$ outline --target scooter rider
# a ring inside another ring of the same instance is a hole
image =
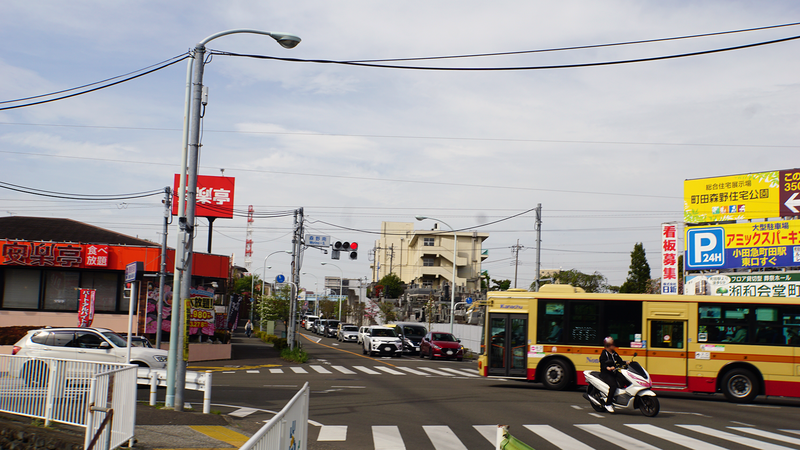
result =
[[[617,365],[625,365],[624,361],[617,353],[613,338],[609,336],[604,339],[604,349],[599,357],[600,367],[600,377],[609,387],[609,391],[606,400],[605,406],[606,410],[613,413],[614,409],[612,402],[613,398],[618,386],[615,369]]]

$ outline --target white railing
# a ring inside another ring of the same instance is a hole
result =
[[[95,441],[93,448],[107,450],[117,448],[132,438],[134,434],[136,410],[136,391],[133,387],[137,376],[136,372],[137,366],[130,366],[97,374],[91,383],[89,394],[90,404],[86,411],[86,422],[87,430],[84,448],[89,449],[91,442]]]
[[[135,405],[136,395],[135,382],[137,366],[133,365],[22,356],[0,355],[0,411],[44,420],[46,426],[56,422],[87,428],[87,443],[94,434],[91,408],[118,409],[117,418],[107,425],[112,438],[110,442],[123,442],[132,438],[135,421]],[[95,447],[104,448],[103,444]]]
[[[239,450],[265,450],[282,449],[307,450],[308,420],[309,394],[310,390],[307,381],[303,387],[287,404],[281,411],[260,429],[242,446]]]
[[[203,414],[210,414],[212,382],[212,371],[201,372],[191,371],[186,371],[186,376],[184,389],[200,391],[204,392],[203,407]],[[145,367],[139,367],[137,375],[137,383],[141,385],[150,385],[149,405],[152,406],[156,405],[157,399],[157,387],[167,387],[167,371],[160,369],[149,369]]]

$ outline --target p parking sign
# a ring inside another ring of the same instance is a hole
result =
[[[720,268],[725,266],[725,230],[721,227],[710,228],[688,229],[686,236],[687,258],[687,269],[693,270],[713,268]]]

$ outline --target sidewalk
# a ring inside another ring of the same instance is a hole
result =
[[[227,415],[215,414],[203,414],[199,411],[179,411],[160,409],[150,406],[145,402],[138,402],[135,435],[136,443],[133,449],[150,450],[174,450],[179,449],[208,450],[240,448],[258,428],[251,426],[244,427],[233,418]],[[200,362],[190,364],[189,370],[212,370],[226,368],[274,364],[279,365],[291,364],[281,359],[272,346],[255,337],[247,338],[242,332],[235,334],[232,340],[232,360]],[[163,402],[164,390],[160,388],[158,398]],[[212,388],[212,399],[215,394]]]

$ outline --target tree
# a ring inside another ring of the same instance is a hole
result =
[[[598,272],[591,274],[582,273],[576,269],[572,269],[565,271],[561,270],[552,275],[553,282],[557,284],[567,284],[584,289],[588,293],[605,292],[609,290],[608,281],[605,276]],[[535,287],[535,281],[530,288],[532,291]],[[546,284],[546,281],[541,284]]]
[[[507,290],[509,289],[511,285],[511,281],[507,279],[503,280],[491,279],[491,283],[493,284],[490,288],[489,290],[494,291],[502,291]]]
[[[233,290],[235,294],[251,293],[251,289],[257,290],[260,289],[261,283],[260,277],[256,274],[251,274],[235,280]]]
[[[386,275],[380,280],[378,284],[383,286],[383,297],[388,298],[395,299],[400,297],[403,293],[405,289],[404,283],[402,281],[399,276],[393,273],[391,273]]]
[[[288,323],[290,319],[291,289],[288,285],[277,291],[272,295],[261,298],[255,306],[255,310],[259,315],[262,327],[266,326],[266,321],[279,320],[284,324],[285,329],[288,329]]]
[[[379,314],[384,324],[391,322],[396,320],[396,313],[394,308],[394,304],[390,302],[380,302],[378,306],[379,306]]]
[[[650,267],[647,261],[645,251],[642,243],[636,243],[631,254],[631,261],[627,279],[620,288],[620,293],[646,293],[650,285]]]

